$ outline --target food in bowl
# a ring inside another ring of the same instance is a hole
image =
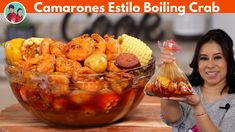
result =
[[[112,123],[126,116],[130,111],[136,107],[144,96],[143,91],[145,85],[154,72],[155,67],[154,60],[151,49],[139,40],[130,36],[126,35],[121,36],[117,39],[107,35],[103,38],[97,34],[85,35],[75,38],[66,44],[62,42],[55,41],[47,38],[14,39],[4,43],[6,58],[6,70],[12,90],[22,106],[32,113],[38,118],[50,123],[72,126],[77,126],[82,127],[102,125]],[[133,49],[133,47],[142,47],[139,49]],[[122,60],[123,58],[126,62]]]

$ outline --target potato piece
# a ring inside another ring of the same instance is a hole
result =
[[[25,39],[21,38],[15,38],[17,39],[13,39],[9,41],[8,41],[5,43],[4,44],[6,59],[9,61],[13,61],[18,59],[22,60],[22,54],[20,50],[20,48],[22,45]]]
[[[92,94],[89,93],[91,92],[88,92],[80,90],[75,90],[70,94],[69,98],[73,103],[78,104],[82,104],[89,101],[91,99],[92,95]]]
[[[100,73],[105,71],[107,67],[107,58],[105,54],[101,53],[97,53],[95,54],[90,55],[86,60],[85,59],[84,65],[88,67],[96,72]]]

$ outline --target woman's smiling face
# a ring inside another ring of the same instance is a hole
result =
[[[18,16],[22,16],[22,10],[20,10],[16,13],[18,13]]]
[[[198,60],[198,69],[200,74],[204,81],[207,85],[215,85],[221,83],[226,83],[227,67],[227,63],[220,45],[213,41],[210,41],[206,43],[201,47]]]

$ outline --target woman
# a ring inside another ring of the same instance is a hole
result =
[[[13,23],[16,21],[16,14],[14,12],[14,4],[13,6],[12,4],[8,6],[9,12],[10,13],[6,16],[9,21]]]
[[[18,8],[16,17],[16,21],[14,22],[21,22],[23,18],[22,13],[22,9],[20,8]]]
[[[194,69],[189,77],[190,82],[194,88],[196,94],[183,97],[177,97],[161,98],[161,117],[164,122],[172,126],[172,130],[176,132],[216,132],[218,131],[231,132],[235,130],[235,65],[233,49],[233,42],[231,38],[223,31],[219,29],[215,29],[208,32],[198,40],[193,59],[190,65],[190,67]],[[171,62],[175,60],[175,56],[166,52],[161,52],[159,61],[157,66],[161,66],[162,64]]]

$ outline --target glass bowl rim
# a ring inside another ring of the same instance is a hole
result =
[[[141,70],[139,69],[144,69],[152,64],[156,65],[155,64],[155,61],[156,57],[152,56],[151,60],[147,63],[149,64],[144,65],[129,69],[125,69],[120,71],[116,71],[108,72],[88,74],[76,74],[79,76],[101,76],[109,74],[115,74],[124,73],[122,72],[127,73],[132,71]],[[12,65],[6,61],[5,62],[5,72],[7,72],[6,68],[8,67],[6,66],[15,66],[18,70],[23,71],[21,72],[28,71],[36,74],[47,75],[55,75],[53,74],[57,72],[55,72],[49,73],[38,72],[36,71],[24,70],[21,68],[17,66],[13,65]],[[63,74],[63,73],[64,72],[59,72],[57,73],[62,73],[62,74],[56,74],[58,75],[66,75],[66,73]]]

